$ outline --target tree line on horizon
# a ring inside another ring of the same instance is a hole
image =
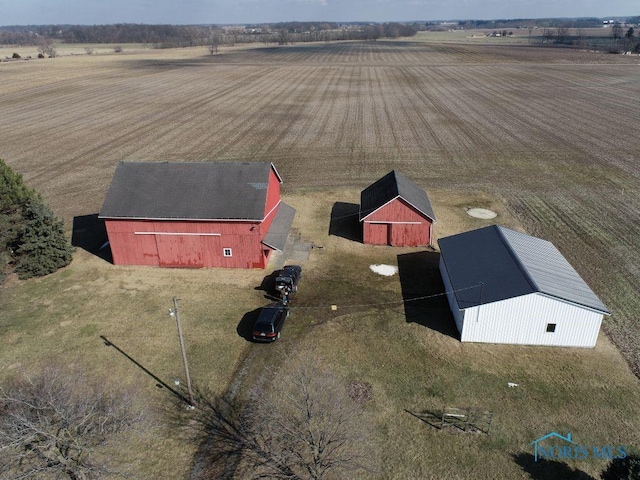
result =
[[[566,18],[510,19],[476,20],[466,20],[458,22],[459,26],[468,29],[482,29],[525,28],[529,26],[536,26],[539,28],[559,28],[563,27],[570,28],[595,28],[602,27],[605,19],[593,17],[583,17],[579,18]],[[636,24],[640,23],[640,16],[635,16],[625,18],[613,17],[615,22],[622,24]],[[606,17],[607,21],[613,18],[611,17]]]
[[[107,44],[138,43],[149,44],[157,48],[166,48],[210,45],[214,41],[219,44],[252,43],[256,42],[277,43],[370,39],[414,36],[419,29],[424,29],[424,24],[410,23],[389,23],[373,24],[357,23],[341,24],[329,22],[286,22],[275,24],[262,24],[227,27],[196,25],[157,25],[137,24],[85,25],[53,25],[0,27],[0,44],[11,45],[40,45],[45,43],[58,42],[73,44]]]
[[[209,46],[214,54],[220,45],[231,45],[242,43],[284,44],[322,41],[375,40],[382,38],[412,37],[419,31],[443,31],[451,29],[488,29],[498,32],[513,29],[539,29],[542,44],[570,44],[584,48],[590,48],[584,29],[602,27],[604,21],[598,17],[581,18],[502,19],[490,20],[469,20],[450,22],[433,21],[425,22],[398,22],[378,23],[356,22],[339,23],[333,22],[290,22],[251,24],[224,27],[213,25],[130,24],[126,23],[102,25],[50,25],[0,26],[0,44],[22,46],[38,45],[43,56],[55,56],[55,49],[52,45],[59,42],[71,44],[115,44],[136,43],[147,44],[154,48],[168,48],[198,46]],[[611,26],[613,43],[608,50],[635,50],[635,44],[628,30],[619,31],[622,25],[640,25],[640,16],[623,18],[618,17]],[[593,41],[601,44],[601,39]],[[88,54],[93,49],[87,48]]]

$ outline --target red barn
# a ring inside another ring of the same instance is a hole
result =
[[[114,264],[196,268],[209,267],[265,268],[273,251],[284,247],[295,213],[293,208],[281,201],[280,192],[281,178],[272,163],[173,163],[121,162],[118,166],[99,215],[105,222]]]
[[[433,225],[436,221],[430,201],[426,192],[401,174],[394,170],[389,173],[362,191],[359,218],[363,225],[363,242],[367,244],[401,246],[432,245],[432,231]]]

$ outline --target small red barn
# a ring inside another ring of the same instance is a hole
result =
[[[117,167],[99,217],[104,219],[114,263],[118,265],[144,265],[193,268],[210,267],[266,268],[272,250],[283,250],[295,213],[293,208],[281,201],[280,188],[282,180],[272,163],[213,163],[121,162]]]
[[[367,244],[401,246],[432,245],[432,231],[433,225],[436,221],[430,201],[426,192],[401,174],[394,170],[389,173],[362,191],[359,218],[363,225],[363,243]]]

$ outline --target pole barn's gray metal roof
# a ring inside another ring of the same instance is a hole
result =
[[[394,170],[393,170],[378,180],[361,192],[361,199],[359,220],[362,221],[368,216],[395,198],[400,197],[415,208],[421,213],[435,222],[436,220],[430,201],[426,192],[407,178]]]
[[[272,163],[218,163],[208,162],[192,163],[146,162],[119,162],[99,216],[101,218],[195,220],[244,220],[261,221],[265,215],[266,201],[270,172],[274,171],[280,182],[280,178]]]
[[[273,249],[280,251],[284,249],[296,211],[294,208],[283,202],[280,202],[275,216],[262,242],[265,245]]]
[[[454,290],[459,307],[463,309],[533,293],[540,293],[607,314],[608,310],[564,257],[551,242],[495,225],[439,239],[438,244]]]

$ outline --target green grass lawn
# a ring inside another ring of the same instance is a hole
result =
[[[376,427],[369,446],[380,456],[380,470],[371,478],[570,478],[582,471],[594,476],[605,466],[605,461],[533,462],[531,441],[551,431],[570,433],[577,442],[590,445],[620,444],[637,449],[640,387],[616,349],[602,333],[596,349],[579,349],[463,344],[459,342],[437,272],[437,253],[420,249],[365,246],[351,239],[359,226],[348,220],[331,225],[331,212],[335,202],[357,205],[358,190],[303,190],[284,198],[298,210],[294,226],[304,239],[315,242],[310,258],[304,265],[304,274],[281,340],[272,345],[249,344],[237,332],[245,317],[269,301],[258,287],[269,271],[181,270],[114,266],[79,248],[72,265],[46,278],[24,281],[12,280],[0,289],[0,343],[0,376],[33,371],[50,362],[78,365],[90,373],[120,386],[136,384],[153,417],[153,426],[120,439],[108,452],[122,461],[133,478],[185,478],[197,447],[189,438],[177,433],[163,413],[172,394],[116,350],[104,345],[99,335],[103,335],[168,385],[183,375],[175,322],[167,315],[173,295],[178,297],[193,380],[220,395],[231,388],[244,391],[268,368],[288,368],[278,362],[283,351],[314,350],[326,365],[348,380],[370,384],[374,395],[364,406]],[[465,206],[489,207],[500,214],[495,221],[512,228],[521,227],[497,198],[472,193],[433,191],[431,197],[438,219],[437,236],[444,236],[486,223],[465,215]],[[416,417],[428,419],[445,407],[476,408],[494,412],[491,435],[444,430]],[[388,278],[371,272],[370,264],[398,265],[400,273]],[[432,298],[402,302],[427,295]],[[509,389],[507,381],[520,384]]]
[[[168,315],[173,296],[178,296],[191,373],[194,381],[217,393],[225,391],[248,343],[235,331],[244,313],[262,304],[261,293],[252,289],[263,277],[263,271],[172,270],[114,266],[80,249],[69,267],[47,277],[23,282],[13,281],[0,290],[0,300],[3,306],[0,316],[0,377],[23,373],[31,374],[50,363],[77,366],[89,374],[122,387],[136,385],[150,415],[152,427],[123,439],[111,447],[134,478],[182,478],[189,469],[196,446],[169,428],[169,423],[162,413],[173,397],[166,388],[158,388],[154,379],[116,349],[107,347],[100,338],[101,334],[154,375],[171,387],[176,377],[185,381],[175,320]]]

